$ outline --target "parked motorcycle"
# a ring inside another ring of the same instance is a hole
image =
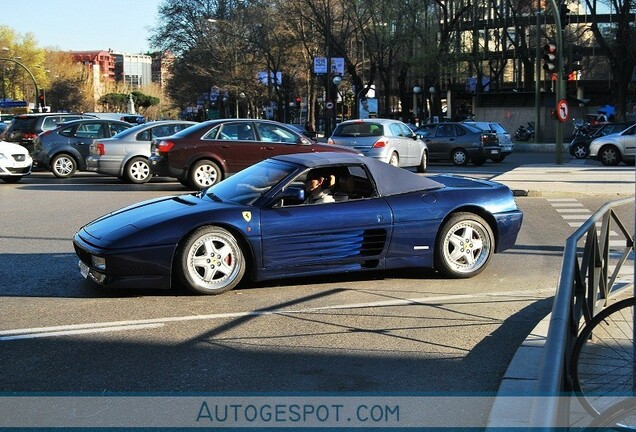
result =
[[[515,135],[515,139],[518,141],[528,141],[534,138],[535,134],[535,126],[534,122],[528,122],[527,128],[522,125],[516,130]]]
[[[584,138],[589,136],[591,131],[591,125],[582,119],[578,119],[574,118],[573,121],[574,128],[572,133],[571,140],[574,140],[578,138]]]

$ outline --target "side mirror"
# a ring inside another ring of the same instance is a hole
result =
[[[312,145],[312,142],[308,139],[304,137],[300,137],[297,143],[299,145],[308,145],[306,146]]]
[[[285,206],[294,205],[298,205],[304,203],[305,199],[305,192],[304,188],[296,186],[290,186],[283,190],[282,190],[276,195],[275,200],[277,202],[284,202],[283,205]]]

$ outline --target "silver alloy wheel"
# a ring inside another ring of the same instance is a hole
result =
[[[230,290],[239,283],[245,273],[245,261],[241,249],[234,237],[227,231],[218,227],[210,226],[201,228],[193,233],[184,246],[182,254],[182,269],[184,278],[190,289],[205,294],[218,294]]]
[[[424,152],[423,150],[421,159],[420,164],[417,168],[417,170],[419,173],[423,173],[427,172],[428,164],[427,154],[425,150]]]
[[[399,158],[397,154],[398,153],[393,152],[391,155],[389,162],[390,165],[398,167],[399,165]]]
[[[215,184],[221,180],[220,172],[217,166],[213,162],[207,161],[200,161],[193,167],[193,171],[191,177],[192,185],[199,189],[202,189],[211,186]]]
[[[467,153],[463,150],[462,149],[458,149],[453,152],[452,156],[452,160],[455,165],[462,166],[466,165],[468,162],[468,157]]]
[[[151,176],[150,172],[150,168],[147,161],[142,158],[135,158],[130,161],[127,167],[126,175],[129,181],[133,183],[145,183],[149,181]]]
[[[441,254],[445,265],[452,273],[466,277],[475,274],[485,265],[491,255],[493,246],[490,231],[476,218],[462,218],[458,221],[453,223],[443,234],[441,241]]]
[[[573,155],[578,159],[583,159],[587,158],[588,154],[588,152],[586,146],[582,144],[576,144],[574,147],[573,151]]]
[[[61,154],[63,155],[56,156],[52,162],[52,166],[51,164],[53,174],[57,177],[63,178],[72,176],[76,170],[76,162],[72,157],[65,154]]]

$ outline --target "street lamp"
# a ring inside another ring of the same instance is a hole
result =
[[[421,88],[420,86],[416,84],[413,88],[413,111],[415,124],[419,126],[418,121],[419,117],[418,102],[418,97],[421,92]]]
[[[433,120],[433,115],[436,111],[435,110],[435,96],[436,90],[434,86],[432,86],[428,89],[430,96],[430,109],[429,114],[430,112],[431,123]]]
[[[336,94],[338,94],[338,87],[342,82],[342,77],[339,75],[337,75],[332,78],[332,81],[336,88]],[[337,120],[337,96],[334,102],[334,116]],[[344,121],[344,97],[342,101],[343,106],[342,111],[342,121]]]
[[[38,112],[40,111],[38,103],[39,91],[39,89],[36,80],[34,76],[31,72],[24,64],[17,60],[13,58],[0,57],[0,61],[7,61],[12,62],[16,64],[22,68],[28,73],[32,80],[35,88],[34,104],[34,108],[38,110]]]

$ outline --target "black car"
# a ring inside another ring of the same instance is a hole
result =
[[[1,135],[2,140],[19,144],[25,147],[32,153],[34,140],[40,133],[57,128],[59,124],[74,120],[93,118],[93,116],[83,114],[63,113],[35,113],[31,114],[24,114],[15,116],[7,128]]]
[[[497,133],[485,131],[468,123],[445,122],[439,123],[425,124],[415,131],[416,135],[427,144],[429,153],[429,161],[450,161],[459,166],[467,165],[469,161],[476,165],[482,165],[489,159],[495,160],[501,157],[502,148],[500,147]]]
[[[589,148],[590,144],[594,139],[608,135],[620,132],[630,127],[635,122],[614,122],[612,123],[604,123],[595,128],[591,129],[589,134],[575,137],[569,145],[569,151],[571,155],[578,159],[586,159],[589,155]]]
[[[33,157],[35,165],[51,170],[56,177],[62,178],[71,177],[77,169],[86,171],[86,159],[89,154],[91,145],[95,139],[109,138],[119,132],[131,128],[131,124],[122,121],[93,118],[67,122],[62,124],[56,129],[44,132],[35,138],[33,148]]]

